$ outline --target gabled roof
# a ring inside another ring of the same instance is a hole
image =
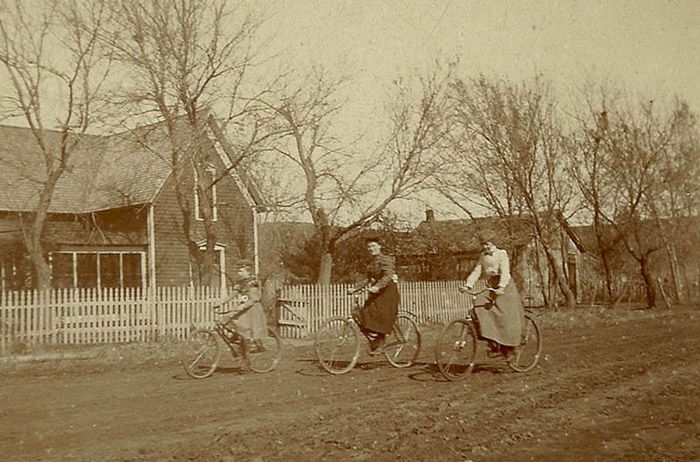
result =
[[[684,216],[686,217],[666,218],[661,219],[661,224],[673,230],[675,236],[681,235],[685,238],[682,240],[687,243],[696,243],[700,238],[700,216]],[[661,248],[664,244],[658,228],[658,224],[650,219],[642,219],[634,225],[639,229],[642,239],[642,244],[651,247],[657,247]],[[594,225],[580,225],[573,227],[576,234],[580,236],[586,247],[593,250],[593,254],[596,255],[600,253],[599,245],[596,236]],[[611,224],[607,223],[602,226],[601,233],[603,239],[603,243],[611,248],[621,247],[623,236],[617,228]]]
[[[67,169],[56,185],[49,212],[54,213],[86,213],[153,202],[158,192],[171,173],[171,142],[162,122],[107,136],[89,135],[74,135],[71,141],[76,143],[70,156]],[[44,158],[31,129],[0,125],[0,190],[0,211],[33,211],[36,207],[37,199],[45,178]],[[56,131],[41,131],[47,146],[59,146],[61,133]],[[178,135],[185,141],[189,131],[184,125],[182,130],[178,130]],[[252,186],[245,178],[242,186],[250,193]],[[262,203],[256,192],[253,206]],[[219,143],[224,138],[220,131],[215,131]],[[206,122],[210,127],[216,125],[212,118]]]
[[[481,249],[481,235],[495,236],[495,243],[500,247],[508,249],[514,249],[525,246],[534,239],[533,220],[531,216],[524,215],[516,217],[477,217],[472,219],[431,220],[423,221],[412,231],[410,241],[405,239],[397,253],[404,255],[455,254],[477,254]],[[584,251],[583,243],[559,212],[555,218],[580,250]]]
[[[231,144],[224,134],[221,128],[214,118],[211,115],[208,119],[208,128],[214,139],[215,149],[220,146],[221,150],[217,150],[223,158],[224,165],[228,168],[237,160],[235,149]],[[234,166],[231,170],[231,175],[247,196],[252,205],[259,206],[264,206],[264,202],[258,189],[254,182],[246,172],[245,170]]]
[[[480,249],[480,233],[486,233],[501,237],[495,240],[499,247],[510,248],[515,248],[526,244],[533,239],[529,218],[521,218],[479,217],[474,219],[459,219],[424,221],[420,223],[414,231],[414,242],[418,245],[411,251],[415,254],[444,253],[478,253]]]

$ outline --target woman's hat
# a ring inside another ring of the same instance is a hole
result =
[[[363,239],[366,243],[375,242],[381,244],[380,234],[374,230],[363,235]]]
[[[480,244],[483,244],[487,242],[494,243],[494,240],[496,236],[496,232],[489,230],[482,230],[477,233],[477,237],[479,241]]]
[[[254,266],[253,262],[247,259],[240,259],[234,264],[234,268],[237,270],[243,268],[245,268],[251,270],[255,267]]]

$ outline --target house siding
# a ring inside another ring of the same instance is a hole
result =
[[[171,177],[166,183],[154,203],[154,221],[156,284],[160,286],[179,286],[191,284],[189,257],[186,240],[182,225],[182,215],[177,200],[174,181]],[[254,222],[252,209],[247,203],[245,198],[233,178],[227,176],[217,183],[217,221],[213,224],[217,243],[225,247],[225,270],[230,280],[233,275],[231,269],[240,258],[252,259],[254,254],[253,231]],[[199,242],[205,239],[203,223],[194,219],[194,188],[193,177],[190,172],[184,179],[188,192],[188,199],[192,212],[193,233],[192,240]],[[218,159],[211,159],[219,176],[223,170],[223,166]]]

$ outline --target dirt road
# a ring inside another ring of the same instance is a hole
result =
[[[576,461],[700,461],[700,311],[696,308],[608,318],[595,322],[557,324],[542,316],[546,356],[538,368],[526,374],[511,372],[502,361],[483,358],[473,374],[464,382],[452,383],[443,380],[433,364],[434,338],[428,328],[419,365],[403,370],[391,368],[386,361],[363,356],[358,366],[346,376],[329,376],[318,367],[309,346],[289,347],[281,365],[269,374],[254,374],[225,363],[211,378],[197,381],[186,377],[176,362],[106,365],[93,362],[19,365],[0,369],[0,452],[2,460],[45,461],[94,460],[253,460],[258,461],[319,460]]]

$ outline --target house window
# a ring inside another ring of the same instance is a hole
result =
[[[51,253],[52,286],[56,288],[117,288],[140,287],[145,286],[144,275],[145,254],[141,252],[127,252],[113,251],[107,252],[64,251]]]
[[[25,290],[34,288],[34,282],[32,276],[32,272],[31,263],[28,256],[21,256],[9,254],[2,254],[2,250],[0,250],[0,291]]]
[[[98,281],[97,254],[91,253],[80,253],[76,255],[76,287],[85,288],[93,288],[98,287]]]
[[[211,213],[212,221],[217,221],[217,190],[215,182],[216,178],[216,169],[212,166],[208,166],[204,171],[206,178],[200,179],[196,169],[195,172],[195,189],[194,194],[195,216],[197,220],[203,221],[204,217],[202,213],[202,209],[208,202],[211,206]],[[211,185],[206,191],[206,201],[201,195],[199,185],[201,181],[205,185]]]
[[[56,288],[69,288],[74,287],[74,254],[68,253],[53,253],[51,258],[52,274],[52,286]]]
[[[225,257],[225,246],[215,243],[214,252],[211,286],[214,287],[226,287]],[[203,276],[199,267],[195,264],[190,264],[190,278],[192,286],[199,286],[203,285]],[[205,241],[198,243],[200,252],[204,253],[206,245]]]
[[[100,285],[104,288],[118,288],[122,287],[121,280],[120,254],[99,254],[99,265]]]
[[[122,266],[122,287],[143,287],[143,266],[144,259],[142,258],[142,254],[136,253],[126,253],[121,255],[122,259],[121,268]]]

